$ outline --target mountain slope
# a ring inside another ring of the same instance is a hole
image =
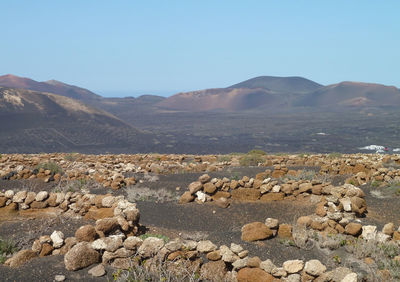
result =
[[[256,89],[252,89],[240,88],[238,89],[222,88],[210,89],[176,94],[157,104],[160,108],[181,111],[195,111],[199,112],[204,111],[213,111],[217,110],[228,111],[240,111],[256,109],[261,107],[268,108],[284,107],[288,106],[288,98],[274,94],[269,91],[260,88]]]
[[[8,75],[0,76],[0,86],[12,88],[16,88],[52,93],[75,99],[79,100],[86,101],[96,100],[102,97],[86,89],[71,85],[66,84],[55,80],[51,80],[44,82],[40,82],[27,78],[20,77],[9,74]]]
[[[92,153],[109,152],[135,152],[146,151],[147,144],[153,139],[152,135],[143,133],[110,114],[104,111],[89,107],[71,98],[53,94],[20,89],[16,89],[0,87],[0,138],[0,152],[39,152],[72,151]]]
[[[400,106],[400,91],[396,87],[370,83],[352,82],[342,82],[340,83],[326,86],[306,95],[296,102],[296,106],[319,107],[341,107],[345,106],[362,107],[366,106],[373,107]]]
[[[264,76],[260,76],[238,83],[227,88],[247,88],[251,89],[260,88],[268,90],[275,92],[294,93],[305,93],[317,90],[319,88],[323,86],[310,80],[300,77],[284,77]]]
[[[283,77],[262,76],[250,79],[226,88],[219,88],[202,90],[176,94],[162,101],[157,104],[160,108],[165,109],[181,111],[213,111],[217,110],[228,111],[271,110],[275,111],[289,108],[301,95],[320,88],[322,85],[300,77]]]

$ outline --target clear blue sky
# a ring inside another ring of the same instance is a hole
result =
[[[42,1],[38,0],[14,1],[0,1],[0,74],[10,73],[39,80],[55,79],[87,88],[101,94],[120,93],[137,95],[143,93],[170,94],[174,92],[226,86],[260,75],[289,76],[302,76],[323,84],[330,84],[345,80],[375,82],[400,87],[400,1],[350,0],[310,0],[238,1],[206,0],[114,1],[86,0]]]

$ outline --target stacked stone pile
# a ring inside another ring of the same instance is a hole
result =
[[[136,183],[136,178],[126,176],[133,173],[173,173],[189,171],[212,171],[219,170],[231,163],[228,162],[220,163],[215,156],[170,155],[160,155],[156,154],[146,155],[94,155],[72,154],[42,154],[34,155],[9,154],[2,155],[0,165],[0,178],[4,180],[27,179],[41,179],[46,182],[64,180],[72,180],[83,179],[88,180],[93,179],[107,187],[118,188]],[[48,169],[39,168],[41,165],[50,163],[61,171],[54,172]]]
[[[264,202],[281,200],[286,199],[302,199],[311,195],[320,196],[324,194],[328,194],[334,187],[329,183],[325,183],[315,180],[285,180],[285,182],[272,178],[275,171],[267,170],[265,172],[257,174],[256,178],[250,178],[246,176],[239,180],[231,180],[225,177],[224,179],[212,178],[207,174],[201,175],[197,181],[193,182],[188,186],[188,190],[181,197],[179,203],[187,203],[195,200],[201,204],[208,201],[227,202],[229,199],[241,201],[259,201]],[[292,171],[291,174],[294,175],[299,172]]]
[[[62,212],[68,212],[80,215],[90,219],[95,219],[107,216],[115,216],[121,228],[125,231],[136,226],[139,218],[139,212],[134,203],[131,203],[124,199],[124,196],[99,195],[89,194],[83,194],[76,192],[63,192],[55,193],[43,191],[37,193],[29,191],[23,191],[15,192],[11,189],[4,192],[0,192],[0,208],[6,207],[9,210],[43,209],[49,207],[57,208]]]
[[[327,272],[327,267],[317,260],[304,261],[299,259],[286,261],[280,266],[275,265],[270,259],[263,261],[257,257],[250,257],[248,251],[241,246],[233,243],[229,246],[224,245],[218,246],[207,240],[203,241],[183,240],[178,238],[168,242],[156,237],[149,237],[143,240],[139,237],[133,236],[127,237],[123,234],[113,235],[108,234],[103,237],[97,238],[98,226],[96,221],[96,226],[88,225],[80,227],[76,232],[74,237],[65,238],[61,232],[55,231],[49,236],[42,236],[34,242],[31,250],[22,250],[6,261],[6,265],[16,267],[35,257],[56,254],[63,254],[66,269],[72,271],[78,270],[100,262],[88,272],[95,276],[101,276],[105,274],[104,265],[109,264],[114,268],[127,270],[133,266],[140,264],[149,270],[161,262],[171,267],[184,265],[186,270],[199,273],[201,278],[212,281],[255,281],[254,279],[265,279],[269,281],[275,279],[286,279],[290,281],[300,281],[304,279],[321,279],[321,281],[328,281],[340,273],[342,278],[353,279],[345,281],[357,281],[357,274],[346,268],[335,269]],[[177,271],[183,270],[177,267]]]
[[[228,161],[219,161],[219,157],[212,155],[199,156],[191,155],[162,155],[158,154],[126,155],[94,155],[72,154],[56,154],[35,154],[31,155],[15,154],[2,155],[0,166],[0,178],[10,180],[39,178],[46,182],[60,180],[93,179],[107,187],[120,188],[126,185],[133,185],[137,180],[127,176],[133,173],[171,173],[190,172],[213,171],[220,170],[228,166],[239,166],[239,156],[230,156]],[[296,166],[315,167],[320,167],[319,174],[342,175],[353,175],[351,183],[361,185],[371,181],[380,181],[384,184],[400,181],[400,170],[396,168],[400,163],[400,155],[387,156],[368,154],[343,155],[339,157],[332,158],[326,155],[318,154],[316,155],[285,155],[281,156],[269,155],[264,156],[266,162],[261,165],[274,167],[271,177],[278,178],[294,172],[287,168]],[[40,165],[49,162],[53,163],[60,167],[62,173],[39,168]],[[387,168],[388,164],[393,166]]]

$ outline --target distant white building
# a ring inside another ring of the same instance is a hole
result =
[[[384,153],[385,151],[385,146],[375,145],[370,145],[368,146],[367,146],[359,148],[361,150],[365,150],[376,151],[376,153]]]

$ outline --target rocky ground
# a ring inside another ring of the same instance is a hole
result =
[[[195,279],[212,279],[204,273],[211,262],[222,263],[224,281],[279,281],[340,281],[346,277],[347,281],[387,281],[400,279],[399,253],[400,226],[399,207],[400,157],[373,155],[266,155],[256,152],[244,155],[210,156],[178,155],[111,155],[99,156],[75,154],[7,155],[1,156],[0,171],[0,240],[13,241],[15,258],[17,250],[32,250],[32,259],[10,268],[10,260],[0,267],[0,277],[5,281],[18,281],[26,279],[30,281],[77,280],[93,281],[124,280],[118,269],[125,269],[124,259],[135,256],[133,249],[126,248],[130,254],[104,262],[105,249],[95,249],[103,257],[104,275],[97,277],[87,272],[97,264],[70,268],[65,260],[75,245],[56,247],[54,241],[38,240],[42,236],[51,234],[56,230],[62,232],[64,238],[75,238],[79,226],[96,226],[96,239],[111,236],[141,236],[144,245],[149,235],[172,242],[177,238],[184,241],[212,242],[220,253],[226,254],[222,259],[210,259],[210,251],[199,251],[204,275]],[[115,210],[121,198],[134,204],[140,214],[139,222],[119,218],[118,233],[114,230],[109,234],[98,230],[98,222],[105,218],[117,217]],[[390,248],[390,253],[385,259],[385,266],[379,263],[378,251],[361,253],[355,240]],[[228,259],[224,245],[229,247],[233,242],[249,252],[243,259],[236,253],[232,253],[233,258]],[[308,269],[317,259],[327,269],[317,274]],[[256,238],[246,237],[246,228],[257,226]],[[116,203],[102,205],[102,198],[113,195]],[[291,272],[289,263],[295,264],[302,269]],[[176,255],[182,251],[170,250],[168,256]],[[269,261],[276,265],[275,269],[267,268]],[[12,258],[13,254],[4,254],[5,260]],[[43,254],[44,246],[52,250]],[[278,220],[276,226],[271,225],[271,221]],[[33,201],[26,201],[31,194]],[[257,232],[264,232],[260,239]],[[353,232],[350,227],[360,228]],[[70,200],[65,203],[68,194]]]

